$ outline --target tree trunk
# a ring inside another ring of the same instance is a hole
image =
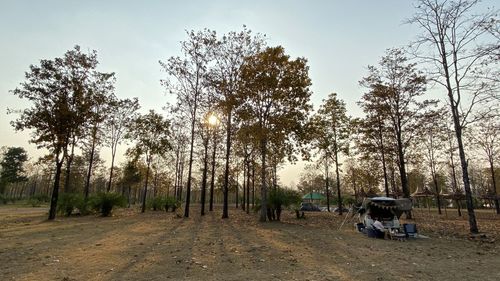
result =
[[[438,184],[437,178],[434,170],[432,173],[433,182],[435,187],[436,197],[437,204],[438,208],[438,212],[441,216],[442,213],[441,208],[441,203]]]
[[[67,164],[66,168],[65,179],[64,192],[68,193],[72,192],[70,184],[71,165],[74,158],[74,151],[75,143],[76,141],[74,136],[72,141],[71,148],[71,153],[67,160]]]
[[[337,138],[336,129],[334,126],[333,130],[334,136],[333,142],[334,148],[334,153],[336,172],[336,178],[337,184],[336,182],[337,188],[337,195],[338,203],[339,215],[342,215],[342,202],[340,186],[339,164],[338,161],[338,153]]]
[[[243,186],[242,184],[243,190],[242,189],[243,193],[242,202],[241,204],[242,210],[245,210],[246,204],[246,181],[247,175],[246,164],[246,160],[247,156],[245,155],[243,163]]]
[[[337,195],[338,201],[339,215],[342,215],[342,201],[340,185],[340,177],[339,170],[337,150],[336,146],[336,142],[334,142],[335,152],[335,158],[336,174],[336,178],[337,184],[336,182],[337,188]]]
[[[403,194],[405,199],[406,198],[410,198],[410,193],[406,172],[406,168],[403,150],[403,146],[401,132],[398,128],[396,135],[397,135],[397,145],[399,164],[399,168],[401,180]],[[412,216],[411,211],[407,211],[406,214],[406,218],[408,219],[412,219]]]
[[[59,155],[56,155],[56,170],[54,180],[53,191],[52,191],[50,207],[48,220],[54,220],[56,216],[57,206],[58,196],[59,192],[60,180],[62,171],[62,167],[64,160],[64,155],[63,155],[61,160],[59,160]]]
[[[462,174],[466,199],[466,205],[467,207],[469,224],[471,233],[475,234],[479,232],[475,215],[473,203],[472,195],[468,173],[468,166],[463,145],[462,140],[462,129],[458,117],[458,109],[455,108],[453,115],[456,136],[458,145],[459,153],[462,169]]]
[[[201,200],[201,216],[205,215],[205,204],[206,198],[205,200],[206,195],[207,181],[208,158],[208,134],[207,137],[205,141],[204,142],[204,151],[203,170],[202,181]]]
[[[381,123],[380,116],[377,116],[378,129],[380,145],[380,149],[382,160],[382,164],[384,179],[384,185],[386,196],[387,197],[389,197],[389,188],[387,172],[385,156],[385,149],[383,139],[382,125]]]
[[[266,172],[266,161],[267,145],[267,141],[264,137],[261,141],[261,159],[262,163],[261,170],[261,203],[260,216],[259,220],[262,222],[266,222],[267,204],[267,193]]]
[[[190,144],[191,146],[189,150],[189,159],[188,176],[188,180],[186,190],[186,203],[184,207],[184,216],[185,218],[189,218],[189,206],[191,198],[191,188],[193,165],[193,159],[194,141],[194,137],[196,121],[196,112],[198,105],[198,94],[197,90],[194,94],[193,114],[192,118],[194,119],[191,122],[191,142]],[[198,89],[198,78],[197,76],[196,83],[196,89]]]
[[[178,190],[178,201],[182,201],[183,188],[183,184],[184,168],[184,155],[182,155],[180,167],[180,178]]]
[[[236,209],[238,209],[239,199],[239,172],[236,173],[236,178],[235,195],[235,199]]]
[[[177,194],[178,190],[179,180],[179,162],[180,164],[179,157],[179,149],[177,149],[175,155],[176,155],[175,166],[175,170],[174,187],[173,196],[174,198],[178,198]]]
[[[249,214],[250,208],[250,163],[248,160],[246,164],[247,166],[247,171],[246,186],[247,190],[246,191],[246,199],[247,197],[246,206],[246,213]]]
[[[254,161],[252,168],[252,208],[256,207],[255,206],[255,163]]]
[[[114,164],[116,153],[116,144],[113,148],[112,146],[112,154],[110,170],[109,180],[107,186],[107,192],[109,193],[111,189],[112,184],[112,180],[114,171]]]
[[[89,192],[90,186],[90,180],[92,172],[93,163],[94,159],[95,147],[95,135],[92,140],[91,150],[90,155],[89,164],[86,178],[85,185],[84,196],[86,202],[88,199]]]
[[[327,207],[328,212],[330,212],[330,200],[329,183],[329,178],[328,161],[328,156],[329,155],[325,154],[325,168],[326,182],[325,180],[326,189]]]
[[[224,196],[223,201],[223,211],[222,218],[228,218],[228,195],[229,173],[229,162],[230,158],[231,140],[231,123],[232,109],[229,109],[227,117],[226,132],[227,136],[226,137],[226,159],[224,176],[223,195]]]
[[[500,214],[500,208],[497,190],[495,175],[494,163],[493,162],[493,157],[490,157],[489,162],[490,166],[490,170],[492,181],[493,194],[495,197],[494,201],[497,215]]]
[[[151,155],[148,155],[148,153],[146,154],[147,166],[145,181],[143,195],[141,212],[144,213],[146,209],[146,200],[148,183],[150,167],[150,164],[152,159]]]
[[[216,149],[217,145],[216,140],[215,130],[214,129],[213,138],[213,143],[212,162],[211,167],[212,165],[211,172],[210,192],[210,200],[209,207],[209,211],[213,211],[214,192],[215,174],[216,154]]]

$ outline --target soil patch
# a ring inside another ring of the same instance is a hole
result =
[[[468,239],[468,227],[466,218],[457,218],[449,212],[447,218],[426,210],[416,211],[414,222],[428,239],[414,239],[403,242],[368,238],[354,230],[355,218],[346,217],[331,213],[307,213],[304,220],[296,220],[293,213],[284,212],[282,222],[259,223],[255,214],[248,215],[241,210],[230,209],[230,219],[220,220],[220,209],[201,218],[195,206],[189,219],[175,214],[149,211],[143,214],[134,209],[118,210],[113,217],[105,218],[91,216],[83,217],[58,218],[51,222],[46,221],[46,208],[16,208],[1,206],[0,213],[0,280],[262,280],[500,280],[500,265],[499,244],[496,240],[500,223],[500,219],[490,212],[478,215],[480,228],[487,233],[487,239]],[[345,219],[345,225],[339,230],[340,226]]]

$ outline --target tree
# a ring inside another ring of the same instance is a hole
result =
[[[408,146],[414,136],[414,128],[419,119],[419,115],[428,103],[419,101],[419,98],[424,94],[426,81],[424,76],[416,70],[416,64],[408,62],[408,58],[404,56],[402,50],[398,49],[389,49],[386,55],[381,60],[379,64],[380,68],[369,66],[369,75],[363,79],[360,83],[371,90],[363,96],[363,102],[371,104],[369,109],[382,112],[390,121],[397,150],[399,169],[404,197],[409,198],[410,194],[407,178],[405,153]]]
[[[135,140],[136,144],[130,153],[139,156],[144,155],[146,166],[147,166],[146,171],[143,195],[142,200],[142,207],[141,212],[145,212],[146,204],[146,198],[148,186],[149,175],[152,161],[154,156],[163,156],[171,147],[169,139],[170,135],[170,122],[164,119],[160,114],[156,113],[151,109],[148,114],[142,115],[135,120],[131,126],[131,130],[128,134],[128,138]]]
[[[444,116],[443,108],[439,110],[431,110],[425,113],[423,122],[419,129],[421,130],[420,138],[425,150],[424,154],[428,164],[434,189],[439,214],[441,214],[441,202],[438,175],[439,152],[444,150],[447,127],[444,123]]]
[[[385,115],[384,105],[380,103],[380,99],[371,99],[368,95],[364,95],[363,100],[359,103],[366,114],[366,118],[353,120],[352,125],[356,130],[358,134],[356,139],[356,143],[361,153],[363,153],[365,157],[370,157],[381,162],[384,179],[384,187],[387,198],[390,196],[388,171],[388,159],[394,152],[391,146],[394,142],[391,138],[391,126],[389,120]]]
[[[172,57],[165,63],[160,61],[160,64],[167,73],[169,77],[161,82],[172,93],[177,94],[178,107],[184,110],[188,116],[191,124],[190,141],[190,147],[186,199],[184,216],[189,218],[190,198],[192,179],[193,155],[196,125],[200,101],[206,89],[205,89],[207,70],[207,65],[209,61],[209,51],[214,43],[215,39],[215,33],[209,30],[205,30],[200,32],[188,32],[189,40],[181,42],[181,48],[184,58]]]
[[[492,184],[489,193],[493,196],[495,204],[496,212],[498,214],[500,214],[499,198],[497,189],[495,161],[500,154],[500,121],[493,119],[489,119],[481,126],[476,127],[471,137],[472,138],[472,142],[482,149],[486,157],[489,166],[489,170]]]
[[[90,113],[88,117],[85,131],[87,143],[86,144],[86,149],[89,155],[89,162],[84,190],[86,201],[88,198],[90,186],[90,182],[97,146],[102,143],[103,133],[102,131],[104,122],[110,114],[110,102],[112,101],[114,88],[114,73],[109,74],[98,74],[95,82],[91,84],[92,90],[88,98],[89,102],[91,103],[90,108]]]
[[[210,70],[209,80],[211,85],[215,91],[218,105],[225,116],[226,140],[225,167],[224,172],[223,195],[223,211],[222,218],[228,218],[228,197],[230,162],[233,128],[232,124],[233,112],[237,107],[238,103],[236,98],[241,89],[242,74],[241,70],[246,58],[258,53],[264,44],[263,37],[259,34],[252,36],[251,31],[244,26],[243,32],[230,32],[217,40],[211,50],[214,61],[214,67]]]
[[[68,154],[68,147],[74,141],[74,137],[80,134],[89,112],[88,96],[91,91],[90,82],[95,80],[97,74],[95,70],[98,64],[96,52],[92,51],[88,54],[82,53],[78,45],[73,50],[67,51],[63,57],[50,60],[40,60],[40,66],[31,65],[29,70],[25,75],[26,81],[12,92],[20,98],[29,100],[33,104],[31,108],[24,109],[18,119],[11,123],[16,130],[33,130],[31,142],[36,144],[38,148],[48,148],[53,155],[55,163],[55,176],[49,214],[49,220],[55,219],[61,171],[64,160]]]
[[[498,64],[498,36],[494,36],[498,21],[496,12],[492,10],[485,13],[477,13],[476,7],[480,0],[443,1],[433,0],[419,0],[414,16],[407,21],[421,28],[422,32],[414,44],[415,54],[418,58],[428,63],[429,79],[446,89],[446,95],[452,116],[454,131],[457,142],[468,211],[470,233],[479,233],[475,215],[467,165],[467,160],[462,135],[466,124],[484,117],[484,112],[474,112],[475,107],[479,105],[487,109],[485,105],[494,98],[495,91],[490,91],[495,83],[498,82]]]
[[[13,183],[17,183],[22,182],[27,180],[27,178],[24,174],[24,169],[23,165],[28,159],[27,153],[24,148],[20,147],[8,147],[4,153],[3,152],[3,157],[0,163],[1,168],[0,175],[0,194],[4,194],[6,184]]]
[[[242,120],[251,120],[250,125],[259,144],[261,160],[261,200],[260,221],[266,221],[267,207],[267,161],[268,143],[281,144],[288,156],[293,154],[295,146],[299,145],[303,137],[303,129],[308,119],[308,114],[312,107],[309,103],[311,93],[309,88],[311,84],[305,58],[299,58],[292,60],[285,53],[283,47],[270,47],[255,55],[247,58],[242,68],[242,83],[240,87],[239,98],[241,105],[238,114]]]
[[[330,211],[329,198],[330,200],[328,182],[329,184],[328,167],[329,160],[333,160],[335,164],[336,181],[337,189],[337,198],[339,211],[339,215],[342,215],[342,209],[341,188],[339,168],[339,161],[338,157],[339,153],[343,153],[347,154],[349,146],[349,133],[350,121],[346,113],[345,101],[339,100],[336,93],[331,93],[325,101],[324,100],[317,113],[313,118],[313,122],[316,129],[316,133],[313,138],[314,145],[324,154],[324,158],[326,179],[326,185],[327,205],[328,211]]]
[[[111,150],[111,162],[109,178],[107,189],[107,193],[111,190],[115,158],[118,145],[121,144],[131,124],[137,117],[137,111],[140,107],[137,98],[129,99],[122,99],[122,100],[112,97],[109,102],[109,112],[105,120],[105,127],[107,135],[106,141]]]

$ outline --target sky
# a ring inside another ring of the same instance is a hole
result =
[[[10,123],[17,115],[7,113],[7,109],[23,109],[30,105],[9,92],[21,83],[30,64],[38,64],[40,59],[51,59],[61,56],[75,45],[80,45],[83,50],[94,50],[98,51],[99,71],[116,73],[116,96],[123,98],[138,97],[144,113],[152,108],[160,112],[167,101],[174,101],[173,96],[166,93],[159,82],[165,75],[158,62],[180,54],[180,41],[187,39],[186,30],[212,29],[221,34],[231,31],[241,31],[244,24],[254,32],[266,34],[268,46],[282,45],[290,57],[307,57],[312,81],[312,101],[316,108],[329,93],[336,92],[347,104],[349,114],[355,116],[362,114],[356,104],[365,90],[357,82],[367,74],[367,65],[376,65],[387,48],[406,46],[419,32],[413,27],[402,22],[413,14],[413,1],[389,0],[340,1],[335,0],[243,1],[216,0],[208,1],[42,1],[0,0],[0,146],[24,146],[33,160],[46,153],[29,144],[29,132],[15,132]],[[296,183],[304,163],[295,166],[287,165],[280,172],[281,182],[287,185]],[[108,150],[103,150],[102,159],[110,159]]]

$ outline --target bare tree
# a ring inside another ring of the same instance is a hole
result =
[[[430,79],[445,89],[452,117],[455,134],[457,141],[461,166],[471,233],[479,233],[475,215],[467,166],[467,160],[462,135],[466,125],[483,117],[483,111],[479,114],[474,110],[476,105],[484,105],[491,101],[497,93],[491,91],[495,77],[491,75],[499,72],[494,70],[498,63],[498,57],[492,54],[498,54],[499,46],[499,41],[492,30],[498,23],[496,12],[492,10],[479,14],[475,10],[480,0],[443,1],[439,0],[418,0],[414,16],[407,21],[416,25],[423,30],[416,42],[412,43],[417,57],[428,63],[428,75]],[[496,61],[491,59],[496,57]]]
[[[112,97],[109,103],[109,113],[106,117],[105,128],[107,135],[107,143],[111,149],[111,162],[109,178],[107,186],[107,193],[111,190],[114,168],[114,164],[117,148],[122,142],[127,131],[133,120],[137,119],[137,111],[140,107],[137,98],[119,100],[114,97]]]
[[[495,203],[496,213],[500,214],[499,198],[497,188],[495,168],[495,162],[497,158],[500,154],[500,124],[499,120],[491,118],[485,122],[481,126],[477,126],[471,134],[471,136],[473,143],[483,150],[487,160],[489,167],[492,185],[491,186],[490,194],[493,198]]]
[[[188,113],[191,125],[190,140],[190,147],[186,193],[185,211],[184,216],[189,217],[192,177],[193,155],[197,121],[200,101],[206,90],[207,65],[210,60],[210,50],[215,42],[215,32],[208,30],[197,32],[192,31],[188,32],[188,40],[181,42],[181,50],[184,57],[170,57],[167,62],[159,62],[168,75],[168,79],[162,80],[162,83],[169,92],[177,95],[178,107]]]

